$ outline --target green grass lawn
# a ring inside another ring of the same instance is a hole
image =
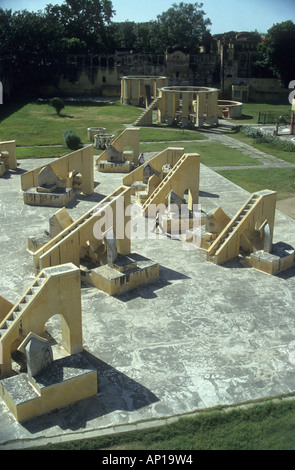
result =
[[[32,158],[56,158],[67,154],[71,151],[64,145],[58,145],[54,146],[34,146],[16,147],[16,153],[17,159]]]
[[[64,144],[63,137],[64,130],[74,130],[80,136],[82,143],[89,143],[87,132],[87,127],[105,127],[108,133],[116,135],[123,131],[125,123],[132,123],[141,113],[141,109],[130,106],[124,106],[117,102],[103,106],[100,105],[66,102],[60,116],[57,115],[55,109],[47,103],[29,102],[17,107],[14,103],[0,107],[0,137],[2,141],[9,140],[16,140],[17,146],[28,146]]]
[[[286,95],[286,104],[280,104],[258,103],[243,103],[242,110],[242,117],[231,120],[238,124],[257,124],[258,120],[259,111],[264,112],[273,112],[281,114],[290,113],[291,106],[288,102],[288,98]]]
[[[142,113],[142,109],[135,107],[122,105],[118,100],[111,104],[100,105],[92,103],[67,102],[59,117],[54,110],[47,102],[13,103],[0,107],[0,140],[17,140],[17,159],[28,158],[57,157],[70,152],[65,146],[63,139],[63,131],[69,129],[75,130],[85,144],[90,142],[87,135],[87,127],[105,127],[108,133],[112,133],[117,137],[125,128],[124,124],[132,123]],[[158,152],[170,146],[177,147],[183,147],[186,153],[199,153],[203,164],[210,167],[215,166],[253,166],[253,170],[227,170],[219,172],[225,177],[251,192],[266,188],[276,190],[280,199],[294,194],[294,169],[256,169],[257,161],[228,146],[209,141],[207,137],[195,130],[173,129],[161,126],[142,127],[140,132],[141,152]],[[253,139],[242,134],[230,131],[229,135],[281,159],[294,163],[295,153],[287,152],[274,148],[268,144],[256,144]],[[244,112],[258,116],[259,109],[274,109],[272,105],[251,104],[245,103]],[[285,107],[278,106],[282,112]],[[95,149],[96,154],[100,153],[99,149]]]
[[[282,401],[278,403],[273,402],[256,405],[247,409],[234,409],[230,411],[211,411],[188,418],[181,418],[175,423],[149,430],[126,433],[105,437],[50,446],[45,449],[66,449],[181,450],[199,450],[228,449],[232,450],[255,449],[265,450],[294,449],[295,443],[295,401]],[[60,117],[48,103],[14,103],[0,107],[0,141],[17,140],[17,158],[54,157],[69,153],[63,142],[63,131],[70,129],[76,131],[83,143],[88,144],[87,127],[105,127],[108,132],[117,136],[125,128],[124,124],[133,123],[143,110],[139,108],[122,105],[118,102],[102,106],[82,103],[67,103]],[[173,129],[154,126],[150,128],[141,128],[141,152],[158,152],[170,146],[183,147],[186,153],[199,153],[203,164],[209,166],[253,165],[253,169],[227,170],[217,172],[252,193],[264,189],[270,189],[278,192],[278,200],[295,194],[295,168],[255,168],[257,161],[236,150],[222,144],[211,142],[197,131]],[[257,122],[258,110],[273,110],[274,106],[246,103],[243,107],[243,115],[240,122]],[[272,155],[293,163],[295,155],[260,143],[258,148]],[[241,134],[229,134],[254,146],[254,140]],[[283,113],[289,105],[275,108]]]
[[[0,107],[0,140],[16,140],[17,148],[17,158],[32,158],[55,157],[68,153],[68,149],[64,146],[63,132],[70,129],[75,131],[80,136],[82,143],[86,144],[90,142],[87,135],[87,127],[105,127],[108,133],[118,135],[125,129],[124,124],[132,124],[142,112],[141,108],[123,105],[118,101],[104,105],[92,103],[67,102],[59,117],[53,107],[46,102],[12,103]],[[206,145],[207,137],[195,130],[172,129],[161,125],[150,127],[142,127],[140,132],[141,146],[141,151],[146,152],[160,151],[169,146],[183,146],[186,152],[199,152],[201,156],[201,162],[208,166],[231,165],[256,165],[255,160],[245,156],[237,151],[213,144]],[[273,106],[267,104],[245,103],[242,111],[255,120],[260,109],[273,109]],[[294,161],[295,154],[271,148],[267,148],[265,143],[262,149],[287,161]],[[240,139],[248,139],[249,144],[254,144],[252,139],[247,138],[239,133],[230,136]],[[290,106],[277,105],[282,112]],[[60,145],[63,147],[44,147],[52,145]],[[195,142],[200,145],[200,150],[195,146]],[[96,153],[101,153],[96,149]]]
[[[265,189],[277,191],[277,201],[295,195],[295,168],[267,168],[263,169],[259,168],[254,169],[228,170],[220,170],[218,173],[251,193]]]
[[[184,148],[184,153],[200,153],[200,162],[207,166],[236,166],[251,165],[255,166],[259,163],[252,158],[247,156],[236,150],[225,145],[216,142],[200,141],[193,142],[179,141],[179,142],[171,144],[163,142],[155,143],[141,143],[140,150],[145,153],[150,152],[159,152],[167,148],[168,146]]]
[[[141,127],[140,136],[141,142],[167,142],[190,141],[204,141],[208,140],[208,138],[196,130],[189,130],[187,129],[183,130],[175,128],[172,129],[160,126],[155,126],[151,127]]]
[[[180,450],[291,450],[295,448],[295,400],[283,401],[278,402],[268,402],[254,405],[248,408],[239,408],[228,411],[215,410],[201,413],[193,417],[182,417],[177,422],[152,429],[119,434],[113,434],[109,436],[54,445],[49,445],[41,449],[54,450]]]
[[[276,148],[272,145],[268,143],[257,143],[255,139],[246,135],[241,132],[235,132],[237,133],[229,132],[230,137],[234,138],[251,146],[257,149],[275,157],[290,163],[295,163],[295,152],[291,152],[283,150],[279,148]]]

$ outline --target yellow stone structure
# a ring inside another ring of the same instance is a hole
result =
[[[164,76],[159,76],[131,75],[121,77],[121,102],[128,105],[139,106],[147,108],[151,103],[158,95],[158,89],[164,87],[168,85],[168,78]]]
[[[150,104],[137,119],[133,124],[135,126],[150,126],[153,124],[154,116],[154,110],[158,109],[158,104],[161,99],[158,95]]]
[[[1,296],[0,297],[0,322],[2,322],[5,317],[12,308],[13,306],[13,304],[6,299]]]
[[[131,216],[128,211],[130,204],[131,191],[130,187],[122,185],[92,209],[64,229],[33,253],[34,264],[36,273],[50,266],[57,266],[64,263],[72,263],[80,268],[83,280],[111,295],[128,290],[158,278],[159,274],[159,264],[131,252],[131,243],[130,222]],[[113,248],[113,258],[109,257],[110,248],[107,234],[111,229],[114,233]]]
[[[167,147],[167,148],[151,157],[146,163],[138,167],[131,172],[127,175],[123,177],[123,184],[131,188],[133,196],[135,194],[137,189],[140,188],[146,189],[148,180],[150,175],[153,174],[162,175],[164,167],[169,166],[174,166],[178,161],[184,153],[184,149],[180,147]],[[147,167],[151,167],[152,173],[146,171]]]
[[[199,190],[200,154],[183,154],[181,158],[177,161],[175,165],[171,165],[171,169],[167,173],[151,194],[143,204],[142,209],[145,216],[151,217],[155,216],[156,207],[160,204],[166,204],[167,198],[172,190],[183,200],[185,191],[188,191],[188,199],[187,204],[189,210],[193,210],[194,204],[198,204]]]
[[[58,234],[66,228],[70,226],[74,221],[68,212],[65,207],[63,207],[50,217],[49,222],[49,230],[45,230],[41,236],[30,236],[28,239],[28,250],[32,253],[36,252],[40,247],[46,245],[50,239],[54,238]]]
[[[101,233],[106,232],[109,228],[113,227],[117,240],[117,249],[119,254],[126,255],[130,253],[131,246],[130,237],[126,236],[125,228],[130,218],[126,213],[125,209],[130,203],[130,191],[128,187],[121,186],[105,198],[96,206],[92,208],[54,237],[44,246],[35,252],[33,256],[36,272],[38,272],[46,267],[54,266],[70,262],[80,268],[80,259],[87,255],[94,260],[98,262],[101,254],[104,252],[104,240],[96,237],[94,227],[98,225],[101,219]],[[117,231],[117,223],[120,218],[115,216],[118,209],[123,218]],[[108,221],[106,216],[108,210],[114,216]]]
[[[183,148],[169,147],[150,158],[146,163],[137,168],[123,178],[123,183],[130,187],[137,203],[141,205],[142,214],[146,217],[155,217],[158,208],[162,214],[165,230],[170,234],[174,227],[178,231],[180,222],[184,223],[184,218],[191,219],[187,221],[188,227],[192,225],[193,220],[192,219],[194,207],[198,204],[200,175],[200,154],[185,154]],[[181,210],[176,209],[176,213],[173,212],[173,200],[177,202],[179,209],[185,210],[186,214],[181,214]],[[185,198],[185,193],[187,193],[187,201]]]
[[[151,158],[144,164],[137,168],[123,179],[123,183],[130,187],[137,203],[141,206],[141,210],[144,217],[155,218],[157,210],[160,210],[164,230],[168,233],[178,233],[193,227],[195,214],[194,211],[198,203],[199,193],[200,167],[200,154],[185,154],[183,148],[169,147]]]
[[[237,118],[241,116],[242,114],[242,107],[243,103],[242,102],[227,100],[218,100],[218,117],[221,118]]]
[[[220,206],[215,209],[210,211],[206,214],[202,214],[199,226],[194,229],[189,229],[186,234],[186,241],[198,247],[206,250],[210,247],[213,242],[230,221],[231,219],[223,210]]]
[[[279,243],[273,246],[273,235],[275,218],[276,198],[276,192],[272,191],[266,189],[252,194],[247,201],[240,209],[232,219],[220,207],[208,213],[203,221],[203,225],[195,230],[188,230],[186,234],[186,241],[195,245],[207,251],[206,256],[207,260],[216,264],[221,265],[235,258],[240,258],[243,264],[272,275],[277,274],[292,267],[295,257],[295,252],[293,248]]]
[[[221,232],[211,245],[207,252],[207,260],[218,264],[222,264],[229,260],[238,256],[241,250],[250,253],[254,251],[263,250],[266,242],[267,247],[265,251],[271,251],[272,237],[274,226],[276,199],[276,192],[265,190],[252,194],[248,200],[240,209]]]
[[[99,134],[101,135],[105,135],[106,133],[106,128],[100,127],[91,127],[87,129],[87,135],[90,141],[91,140],[93,143],[95,140],[95,135]]]
[[[0,324],[0,342],[3,358],[3,362],[0,366],[0,378],[8,376],[12,374],[12,353],[15,352],[25,338],[31,331],[38,335],[43,336],[46,330],[46,323],[50,318],[56,314],[61,314],[62,336],[62,346],[69,355],[83,351],[82,338],[81,290],[80,270],[72,264],[62,265],[42,270],[37,276],[25,293],[13,307],[8,312]]]
[[[142,107],[145,109],[142,114],[134,123],[135,126],[148,126],[153,124],[153,111],[158,107],[159,97],[159,89],[168,85],[168,78],[164,76],[135,76],[125,76],[121,78],[121,102],[124,104]]]
[[[158,279],[159,275],[159,264],[145,257],[141,256],[136,253],[132,253],[126,256],[118,256],[116,260],[111,264],[107,264],[90,269],[84,268],[84,275],[83,279],[90,284],[96,287],[109,295],[113,296],[122,292],[133,289],[147,283]]]
[[[23,191],[24,203],[31,205],[41,205],[57,207],[65,207],[75,196],[75,191],[81,192],[86,195],[91,195],[94,191],[94,173],[93,150],[93,145],[89,145],[82,148],[55,160],[53,162],[34,169],[25,173],[21,177],[21,186]],[[40,185],[40,176],[45,183]]]
[[[80,270],[72,264],[66,264],[45,269],[38,275],[25,293],[14,306],[0,296],[0,346],[1,350],[0,379],[0,396],[18,422],[21,422],[55,409],[95,395],[97,391],[97,371],[82,354],[83,349],[82,334],[81,287]],[[60,314],[61,320],[62,343],[57,357],[53,354],[51,346],[46,338],[46,322],[56,314]],[[17,351],[21,352],[27,363],[27,371],[15,374],[13,370],[12,355]],[[27,355],[27,346],[33,338],[41,344],[40,349]]]
[[[16,151],[16,142],[14,141],[2,141],[4,142],[0,142],[0,177],[4,175],[8,170],[16,170],[18,165],[17,166]]]
[[[218,96],[219,90],[214,88],[202,87],[176,86],[164,87],[159,89],[159,100],[157,104],[158,108],[158,121],[162,123],[166,123],[170,126],[179,125],[183,127],[202,127],[205,125],[212,127],[218,124]]]
[[[51,411],[74,403],[93,396],[97,395],[97,370],[80,354],[76,354],[54,360],[51,365],[48,366],[46,370],[35,377],[30,377],[25,373],[20,374],[0,380],[0,396],[14,417],[18,422],[23,422]]]
[[[101,172],[110,172],[129,173],[137,163],[140,150],[140,128],[126,128],[119,136],[111,141],[107,147],[96,160],[97,169]]]

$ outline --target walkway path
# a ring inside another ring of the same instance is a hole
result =
[[[220,120],[218,128],[209,128],[205,130],[198,130],[199,133],[205,136],[210,140],[215,142],[219,142],[230,147],[231,148],[239,151],[247,156],[252,158],[259,162],[259,165],[255,165],[255,168],[267,168],[295,167],[295,163],[290,163],[259,150],[250,145],[231,137],[227,133],[236,125]],[[215,166],[210,168],[214,170],[231,169],[249,169],[254,167],[250,165],[241,165],[237,166],[233,165],[234,166]],[[184,142],[197,142],[200,144],[205,141],[187,140]],[[169,143],[179,143],[182,141],[171,141]]]
[[[233,126],[227,123],[221,122],[218,128],[212,128],[200,131],[199,132],[213,142],[219,142],[230,147],[231,148],[236,150],[251,158],[255,159],[259,164],[254,167],[251,165],[213,166],[209,168],[215,171],[235,169],[240,170],[244,169],[271,168],[295,168],[295,163],[290,163],[276,157],[253,147],[232,137],[227,134]],[[277,202],[277,208],[290,217],[295,218],[295,196]],[[197,141],[199,144],[205,141]],[[195,140],[185,142],[196,142]],[[178,140],[177,143],[181,143]]]
[[[259,150],[250,145],[240,141],[234,138],[224,134],[224,132],[228,132],[232,126],[226,125],[222,125],[215,129],[209,129],[205,131],[199,131],[204,135],[208,137],[212,141],[219,142],[241,152],[242,153],[258,161],[260,165],[256,165],[255,168],[264,167],[272,168],[285,167],[295,167],[295,162],[294,164],[290,163]],[[233,169],[254,168],[251,166],[218,166],[214,167],[209,167],[214,170],[229,169]]]
[[[246,155],[259,161],[260,165],[255,165],[255,168],[293,168],[295,167],[295,163],[290,163],[273,156],[257,149],[243,142],[224,134],[224,132],[229,130],[229,126],[225,125],[215,129],[211,129],[202,133],[207,136],[210,140],[221,143],[239,151]],[[295,218],[295,196],[278,201],[277,202],[276,207],[290,217]],[[253,169],[253,166],[217,166],[209,168],[216,171],[221,170],[238,169],[236,170],[247,169]]]

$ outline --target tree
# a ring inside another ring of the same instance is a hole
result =
[[[112,46],[112,49],[128,49],[133,50],[138,48],[135,47],[136,37],[135,30],[136,22],[126,21],[124,22],[113,22],[108,28],[108,35],[109,37],[108,44]]]
[[[77,150],[80,148],[81,144],[81,140],[79,136],[77,135],[76,131],[72,130],[67,130],[63,133],[65,145],[70,149],[73,150]]]
[[[107,35],[106,26],[109,25],[114,12],[111,0],[67,0],[61,5],[47,5],[46,10],[47,14],[55,17],[63,25],[65,37],[69,39],[77,38],[83,43],[84,41],[87,45],[87,52],[97,52],[97,49],[106,46],[107,42]]]
[[[11,46],[12,22],[13,17],[12,14],[12,10],[4,10],[0,7],[0,56],[11,55]]]
[[[176,44],[177,44],[183,47],[188,47],[191,52],[196,52],[202,36],[207,32],[207,28],[211,23],[210,19],[205,19],[205,13],[202,9],[203,5],[202,3],[188,3],[181,2],[178,4],[174,3],[167,11],[157,16],[158,35],[160,35],[163,50]]]
[[[0,56],[7,55],[10,59],[14,74],[14,80],[20,92],[27,92],[36,91],[39,85],[56,84],[57,78],[61,73],[61,58],[64,57],[63,52],[64,47],[62,44],[62,29],[60,25],[54,18],[48,17],[40,11],[36,13],[29,12],[25,10],[12,13],[11,10],[0,10]]]
[[[284,22],[275,24],[269,29],[263,41],[258,46],[259,58],[255,65],[262,70],[271,71],[274,76],[278,78],[282,86],[287,87],[290,81],[295,78],[294,43],[295,45],[295,24],[290,20]]]
[[[50,100],[51,107],[52,105],[55,108],[57,115],[60,115],[61,110],[64,109],[65,105],[63,100],[62,99],[58,97],[55,97]]]

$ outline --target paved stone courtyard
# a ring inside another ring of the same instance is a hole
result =
[[[206,261],[204,250],[188,249],[181,241],[159,236],[156,240],[146,239],[132,241],[132,250],[160,263],[160,278],[156,281],[113,298],[87,285],[82,285],[83,329],[85,354],[98,370],[99,393],[94,397],[21,424],[16,422],[4,403],[0,402],[0,449],[43,444],[47,442],[94,436],[116,431],[134,429],[161,423],[167,418],[220,405],[229,405],[295,391],[295,361],[291,360],[295,338],[294,303],[295,289],[295,268],[273,277],[243,266],[236,260],[219,267]],[[1,272],[0,295],[15,303],[34,278],[32,257],[26,249],[28,236],[39,235],[48,229],[48,220],[57,208],[25,206],[20,186],[20,173],[36,167],[36,160],[22,160],[17,174],[11,173],[0,181],[0,256]],[[229,215],[234,215],[248,197],[248,193],[201,164],[200,201],[204,212],[221,205]],[[95,169],[96,191],[91,197],[80,197],[67,208],[74,220],[80,216],[121,184],[122,175],[98,173]],[[295,220],[277,210],[274,238],[274,242],[282,241],[295,247]],[[60,336],[58,316],[54,316],[48,325],[48,329],[57,342]]]

